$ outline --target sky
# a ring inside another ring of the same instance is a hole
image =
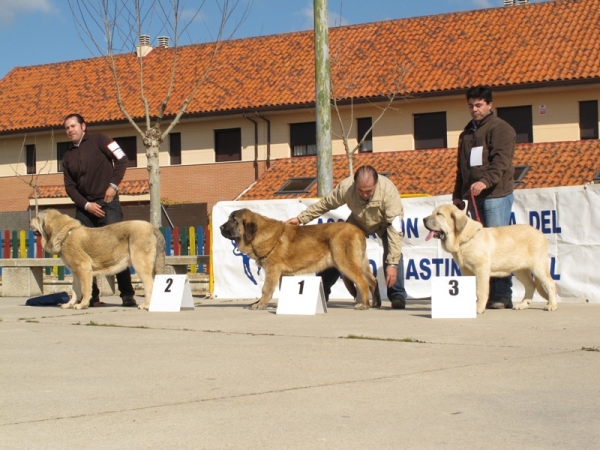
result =
[[[37,65],[82,59],[100,56],[99,50],[92,45],[92,41],[81,33],[82,28],[77,26],[69,5],[82,0],[0,0],[0,79],[15,67]],[[330,26],[349,25],[386,20],[496,7],[502,7],[504,0],[328,0],[328,13]],[[232,15],[227,33],[233,33],[232,38],[244,38],[308,30],[313,28],[313,0],[237,0],[239,5]],[[199,4],[199,0],[182,0],[190,25],[181,35],[180,44],[211,42],[215,40],[220,14],[215,8],[216,0],[206,0],[204,9],[197,15],[192,11],[193,5]],[[156,45],[157,35],[172,35],[154,19],[143,32],[150,35],[152,45]],[[123,44],[122,51],[133,51],[133,44]],[[246,9],[247,13],[239,26],[234,31],[234,25],[239,22]],[[93,20],[89,20],[87,29],[93,29]],[[89,5],[99,0],[85,0]],[[551,0],[530,0],[531,3]]]

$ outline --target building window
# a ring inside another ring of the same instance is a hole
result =
[[[181,133],[169,133],[169,145],[170,165],[181,165]]]
[[[520,184],[524,181],[523,180],[530,168],[530,166],[528,165],[517,165],[515,166],[514,167],[514,184],[515,186]]]
[[[215,158],[216,162],[237,161],[241,161],[241,128],[233,128],[229,129],[215,130]]]
[[[26,153],[26,164],[27,174],[36,174],[36,149],[35,144],[29,144],[25,145]]]
[[[359,143],[365,136],[364,142],[360,145],[359,150],[360,153],[373,151],[372,130],[370,130],[372,126],[372,120],[371,116],[366,118],[357,118],[357,136]]]
[[[414,114],[414,133],[415,149],[446,148],[447,146],[447,135],[446,112],[437,112],[433,113]]]
[[[276,194],[299,194],[308,192],[313,185],[316,181],[316,177],[305,177],[303,178],[291,178],[286,181],[279,190],[274,193]]]
[[[72,142],[58,142],[57,145],[57,172],[63,172],[63,168],[62,161],[64,156],[68,151],[70,147],[71,143]]]
[[[598,103],[597,99],[590,101],[583,101],[579,102],[579,116],[580,138],[581,140],[594,139],[599,139],[599,132]]]
[[[497,108],[497,115],[511,125],[514,129],[516,133],[516,143],[533,143],[533,137],[532,112],[532,108],[531,104],[526,106],[521,106]]]
[[[292,150],[292,155],[295,156],[317,155],[316,130],[316,122],[306,122],[304,123],[298,123],[290,124],[290,143]]]
[[[136,136],[129,137],[119,137],[114,139],[119,145],[126,155],[129,161],[127,167],[137,167],[137,145]]]

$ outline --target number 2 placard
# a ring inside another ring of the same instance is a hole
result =
[[[191,288],[188,280],[185,274],[179,275],[155,275],[154,283],[149,310],[151,312],[178,312],[183,308],[189,308],[194,309],[194,303],[192,297]]]

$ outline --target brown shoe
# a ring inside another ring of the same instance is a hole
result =
[[[130,295],[127,295],[122,297],[122,306],[125,307],[136,307],[138,306],[136,301],[134,297]]]
[[[488,300],[487,306],[486,304],[486,309],[512,309],[513,307],[512,301],[510,298],[502,297],[497,297],[495,298],[493,297]]]
[[[395,297],[391,299],[390,298],[392,310],[393,309],[405,309],[406,305],[406,301],[407,300],[402,297]]]

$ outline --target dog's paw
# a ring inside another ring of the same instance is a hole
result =
[[[484,313],[486,309],[485,306],[482,308],[478,307],[477,310],[477,314],[482,314]]]
[[[249,309],[256,310],[262,310],[267,309],[268,305],[268,304],[261,305],[259,302],[256,302],[248,306]]]
[[[553,311],[557,310],[558,306],[555,302],[554,304],[549,304],[544,307],[544,310],[547,311]]]
[[[139,304],[138,307],[138,309],[143,310],[149,310],[149,305],[143,304]]]
[[[66,304],[62,304],[59,306],[63,309],[68,309],[72,308],[73,305],[69,303],[64,303]]]
[[[362,304],[364,303],[359,303],[354,306],[354,308],[357,310],[368,310],[369,308],[369,306]]]
[[[80,303],[79,303],[75,305],[74,304],[73,308],[79,310],[83,309],[87,309],[88,305],[84,305]]]
[[[529,301],[522,301],[518,303],[517,303],[513,306],[513,310],[524,310],[528,309],[529,305]]]

